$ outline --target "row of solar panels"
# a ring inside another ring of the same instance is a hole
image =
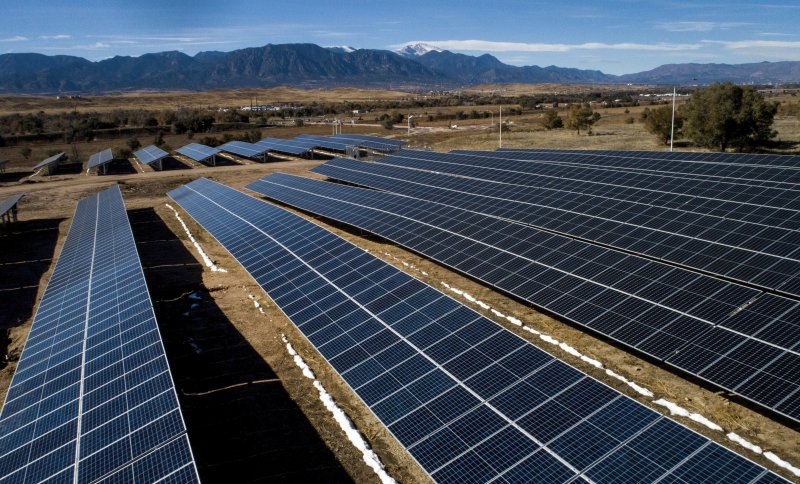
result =
[[[199,480],[175,390],[119,187],[115,186],[79,202],[61,252],[39,305],[0,414],[0,480],[7,482],[153,482],[164,479],[174,482],[195,482]]]
[[[547,354],[474,311],[311,222],[289,212],[212,181],[201,179],[168,193],[183,209],[221,243],[242,265],[383,424],[437,482],[486,482],[495,479],[504,482],[652,482],[660,479],[684,482],[776,482],[782,479]],[[261,182],[248,187],[261,192]],[[414,237],[430,237],[417,231]],[[387,217],[386,225],[396,221]]]
[[[215,148],[210,147],[196,143],[192,143],[176,150],[176,152],[198,162],[203,162],[216,155],[220,152],[225,152],[248,158],[263,159],[270,152],[299,156],[303,156],[315,149],[325,149],[345,153],[353,149],[362,148],[385,152],[393,152],[398,150],[406,143],[402,141],[372,136],[360,135],[335,135],[331,137],[308,135],[301,135],[291,139],[266,138],[254,143],[239,141],[232,141]],[[154,146],[150,146],[142,150],[136,152],[135,156],[144,164],[148,164],[166,157],[168,153]]]

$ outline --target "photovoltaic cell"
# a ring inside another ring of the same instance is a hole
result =
[[[0,479],[10,482],[38,482],[46,480],[77,482],[93,482],[116,476],[137,476],[143,480],[174,479],[179,482],[197,482],[198,478],[166,358],[119,188],[115,186],[79,202],[70,230],[39,306],[0,414]]]
[[[192,143],[177,149],[176,152],[198,162],[202,162],[216,155],[219,151],[219,149],[210,147],[196,143]]]
[[[536,189],[494,181],[461,177],[381,163],[366,163],[340,157],[311,170],[335,179],[454,206],[562,233],[751,284],[766,290],[775,290],[800,297],[800,234],[795,231],[748,222],[734,221],[720,215],[708,215],[675,208],[654,207],[650,204],[611,199],[589,194],[579,194],[543,187]]]
[[[33,170],[37,170],[51,164],[59,161],[65,156],[65,152],[61,152],[46,159],[41,161],[33,167]]]
[[[25,193],[18,193],[0,201],[0,218],[4,215],[15,205],[19,202],[19,200],[25,196]]]
[[[94,154],[89,158],[88,165],[87,169],[91,170],[91,169],[107,163],[113,160],[112,150],[110,148]]]
[[[219,151],[224,151],[245,157],[254,158],[263,158],[268,149],[254,144],[241,141],[231,141],[218,147]]]
[[[269,151],[283,153],[296,156],[301,156],[311,151],[314,147],[314,143],[306,142],[298,143],[293,140],[287,140],[275,138],[266,138],[254,144]]]
[[[626,472],[632,474],[628,467],[614,469],[613,464],[636,452],[653,479],[670,479],[679,472],[689,481],[717,468],[708,458],[721,458],[735,467],[733,479],[748,483],[778,477],[557,360],[475,312],[303,218],[209,180],[199,179],[168,194],[218,240],[243,266],[353,390],[436,482],[521,481],[561,482],[591,475],[603,464],[609,482]],[[673,462],[660,462],[660,457],[688,440],[698,445],[677,447],[673,452],[686,452]],[[593,454],[578,435],[604,437]],[[533,395],[525,401],[518,395]]]
[[[688,210],[699,213],[724,216],[732,219],[758,223],[800,231],[800,198],[796,189],[756,186],[726,181],[702,180],[662,174],[629,172],[617,170],[520,160],[507,160],[494,155],[451,154],[407,150],[382,158],[379,162],[514,184],[531,188],[544,187],[572,192],[605,196],[614,199],[651,203],[655,206]]]
[[[149,146],[135,152],[134,153],[135,157],[143,164],[148,165],[152,163],[162,159],[170,155],[165,151],[158,147],[154,145]]]
[[[355,143],[344,140],[321,136],[307,135],[300,135],[295,138],[295,140],[306,141],[312,141],[316,143],[315,147],[342,152],[347,152],[347,150],[354,147]]]
[[[246,187],[276,200],[375,233],[517,297],[663,361],[793,419],[800,420],[800,378],[782,370],[800,363],[800,307],[798,302],[681,269],[532,228],[459,209],[412,198],[275,173]]]

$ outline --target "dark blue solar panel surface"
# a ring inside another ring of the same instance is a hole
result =
[[[177,149],[176,152],[189,158],[195,161],[201,162],[210,158],[218,153],[219,149],[210,147],[196,143],[192,143]]]
[[[594,195],[570,193],[543,187],[535,189],[505,183],[447,175],[380,163],[366,163],[343,158],[332,160],[312,170],[335,179],[433,201],[546,229],[611,246],[758,286],[761,290],[777,290],[793,296],[800,296],[800,232],[759,224],[730,220],[724,216],[701,214],[678,209],[654,207],[650,204],[610,199]]]
[[[155,145],[151,145],[147,147],[137,151],[134,154],[139,161],[143,164],[149,164],[164,158],[164,157],[168,156],[168,153]]]
[[[533,148],[529,149],[511,148],[499,148],[498,152],[508,151],[554,153],[570,153],[578,155],[596,155],[620,158],[629,158],[645,160],[668,160],[676,162],[687,162],[752,165],[800,169],[800,156],[794,155],[761,154],[717,152],[692,152],[678,151],[672,152],[662,151],[628,150],[579,150],[543,149]]]
[[[21,198],[25,196],[25,193],[19,193],[6,198],[0,201],[0,216],[6,214],[14,205],[18,203]]]
[[[297,143],[292,140],[287,140],[275,138],[265,138],[255,144],[263,149],[298,156],[304,155],[314,148],[314,143]]]
[[[507,160],[493,156],[464,155],[405,150],[395,155],[385,157],[379,162],[442,172],[508,183],[533,188],[543,187],[562,190],[568,193],[581,193],[605,196],[614,199],[647,203],[661,207],[674,208],[800,231],[800,197],[797,190],[749,186],[737,183],[701,180],[647,173],[636,173],[616,170],[529,161]]]
[[[685,270],[505,221],[413,198],[279,174],[252,183],[248,188],[280,201],[375,233],[583,326],[593,330],[796,420],[800,419],[800,376],[783,370],[800,364],[800,303]]]
[[[111,475],[137,476],[146,482],[168,477],[195,483],[198,479],[166,358],[119,188],[115,186],[79,202],[69,233],[38,309],[0,415],[0,478],[10,482],[36,482],[47,480],[77,482],[93,482]]]
[[[341,139],[336,139],[322,136],[306,135],[299,135],[293,140],[315,142],[315,147],[337,151],[343,152],[347,152],[347,150],[355,146],[355,143],[346,141]]]
[[[109,148],[97,153],[93,154],[90,158],[88,162],[88,169],[91,169],[109,162],[113,160],[112,150]]]
[[[37,170],[50,164],[61,160],[65,156],[65,152],[61,152],[46,159],[40,162],[33,167],[34,170]]]
[[[665,159],[657,152],[635,156],[628,155],[623,152],[588,153],[577,151],[499,151],[495,152],[458,150],[454,154],[474,154],[479,156],[490,155],[498,158],[544,162],[561,163],[573,165],[679,176],[714,181],[726,181],[748,185],[781,187],[790,189],[800,184],[800,165],[793,168],[767,165],[723,162],[726,157],[718,157],[715,162],[697,161],[685,161],[679,158]],[[757,159],[766,155],[748,155]],[[800,157],[785,156],[789,159],[800,159]],[[728,155],[726,152],[719,155]]]
[[[511,482],[563,482],[580,476],[605,481],[672,479],[679,474],[689,481],[723,472],[726,479],[749,482],[778,477],[550,356],[477,313],[305,219],[209,180],[199,179],[168,194],[234,256],[416,460],[438,482],[484,482],[494,479]],[[641,468],[632,471],[626,464],[634,453]],[[730,463],[720,472],[716,462]]]
[[[399,150],[407,143],[404,141],[380,137],[352,134],[340,134],[332,136],[332,138],[342,140],[348,143],[354,144],[360,147],[374,150],[382,152],[394,152]]]
[[[241,141],[231,141],[218,147],[219,151],[224,151],[245,157],[258,158],[262,157],[267,152],[267,148],[254,144]]]

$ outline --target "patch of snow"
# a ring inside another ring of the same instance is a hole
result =
[[[210,258],[199,243],[193,236],[190,230],[181,217],[176,209],[169,204],[165,204],[167,208],[173,211],[174,214],[184,229],[189,239],[193,244],[197,250],[206,266],[210,268],[214,272],[227,272],[226,270],[216,265]]]
[[[635,390],[638,393],[644,396],[652,398],[654,395],[652,391],[646,388],[641,386],[619,374],[609,369],[606,369],[606,374],[625,383]],[[601,368],[602,366],[597,367]]]
[[[352,421],[338,405],[320,382],[316,380],[313,373],[303,359],[299,355],[288,340],[284,334],[280,337],[286,345],[287,350],[294,358],[295,364],[302,369],[305,376],[313,380],[313,385],[318,390],[320,400],[328,411],[333,415],[334,419],[338,424],[352,444],[362,453],[362,458],[367,465],[374,470],[380,480],[384,484],[396,484],[396,481],[387,473],[383,464],[360,433],[355,427]]]
[[[554,345],[559,345],[560,343],[558,340],[548,335],[544,334],[540,334],[539,337],[544,341]]]
[[[410,43],[402,46],[394,51],[402,56],[406,57],[410,57],[421,56],[431,51],[442,52],[444,49],[430,44],[417,42],[419,43]]]
[[[689,419],[704,425],[712,430],[723,431],[723,429],[717,424],[711,421],[705,417],[699,414],[691,412],[684,408],[672,402],[663,399],[659,399],[652,402],[665,407],[669,410],[671,415],[677,415],[689,418]]]
[[[800,476],[800,468],[798,468],[785,461],[773,453],[768,451],[763,454],[766,458],[780,467],[786,469],[790,472],[796,476]]]
[[[758,454],[762,454],[763,452],[762,448],[756,445],[751,443],[740,436],[733,432],[731,432],[726,435],[729,440],[733,441],[746,448]]]

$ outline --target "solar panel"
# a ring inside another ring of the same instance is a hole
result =
[[[220,151],[224,151],[245,157],[262,159],[268,150],[261,146],[251,143],[240,141],[231,141],[218,147]]]
[[[93,482],[103,479],[154,481],[163,478],[197,482],[198,478],[169,369],[120,191],[117,185],[80,201],[56,265],[39,305],[0,415],[0,479],[9,482],[38,482],[47,480],[67,482]]]
[[[773,154],[733,153],[727,152],[696,152],[676,151],[672,152],[662,151],[630,150],[615,151],[611,150],[573,150],[528,148],[530,149],[510,148],[499,148],[497,152],[514,151],[537,153],[535,152],[548,153],[571,153],[579,155],[599,155],[617,157],[645,159],[668,160],[679,162],[689,162],[735,164],[792,168],[800,169],[800,155]]]
[[[19,193],[6,198],[0,201],[0,217],[5,216],[7,212],[13,208],[19,201],[19,200],[25,196],[25,193]]]
[[[354,147],[356,143],[348,142],[342,139],[336,139],[322,136],[306,135],[300,135],[295,138],[295,140],[310,141],[316,143],[315,147],[336,151],[345,152]]]
[[[89,158],[88,165],[88,171],[94,168],[107,163],[113,160],[112,150],[110,148],[94,154]]]
[[[648,203],[661,207],[674,208],[715,215],[720,215],[730,219],[758,223],[800,231],[800,198],[797,191],[767,187],[755,187],[729,182],[713,182],[676,177],[590,168],[472,156],[406,150],[396,155],[385,156],[378,162],[508,183],[533,188],[543,187],[562,190],[568,193],[587,193],[621,200]]]
[[[630,251],[757,286],[764,290],[778,291],[800,297],[800,235],[795,231],[748,222],[733,221],[723,215],[710,215],[672,208],[657,208],[647,203],[626,201],[588,194],[566,193],[562,190],[539,187],[535,190],[527,187],[489,180],[471,179],[381,163],[367,163],[341,158],[319,166],[311,171],[343,181],[425,199],[539,227]],[[475,170],[473,174],[478,177],[481,171]]]
[[[176,152],[198,162],[203,162],[210,159],[216,155],[219,151],[218,149],[196,143],[192,143],[177,149]]]
[[[313,143],[295,143],[290,140],[286,140],[275,138],[266,138],[254,144],[268,150],[297,156],[301,156],[307,153],[313,149]]]
[[[793,168],[778,167],[767,165],[732,163],[724,163],[725,157],[719,157],[716,162],[698,161],[686,161],[679,158],[665,159],[656,153],[636,156],[625,155],[625,152],[585,153],[565,151],[530,152],[526,151],[502,151],[494,152],[457,150],[452,153],[459,154],[474,154],[478,156],[491,156],[507,159],[562,163],[583,166],[650,173],[655,173],[701,179],[739,182],[764,186],[780,186],[791,188],[800,182],[800,164]]]
[[[61,160],[65,156],[65,152],[61,152],[46,159],[40,162],[33,167],[33,170],[37,170],[46,166],[57,162]]]
[[[800,373],[784,371],[800,363],[800,303],[684,270],[510,222],[409,197],[275,173],[246,187],[278,201],[363,229],[404,246],[499,289],[710,382],[793,419],[800,420]]]
[[[341,134],[333,135],[332,138],[339,139],[346,139],[361,140],[367,142],[381,143],[380,144],[393,146],[397,148],[401,147],[407,144],[407,142],[403,140],[382,137],[349,133]]]
[[[149,146],[135,152],[134,154],[139,161],[143,164],[147,165],[156,162],[170,155],[167,152],[158,147],[154,145]]]
[[[487,482],[493,479],[522,482],[562,482],[577,478],[612,481],[673,479],[676,475],[689,481],[720,478],[751,482],[779,477],[640,404],[540,350],[472,310],[305,219],[209,180],[199,179],[168,194],[234,256],[383,424],[437,482]],[[636,454],[636,467],[629,458]]]

